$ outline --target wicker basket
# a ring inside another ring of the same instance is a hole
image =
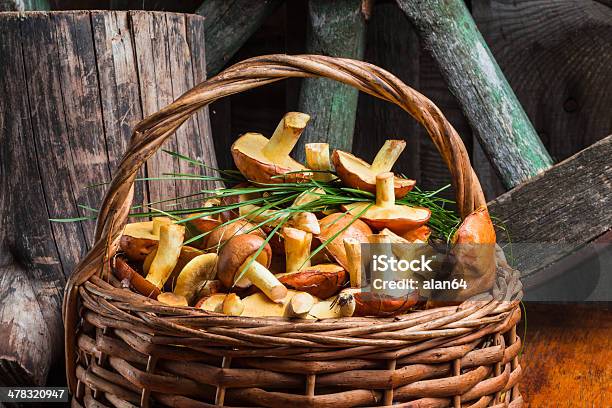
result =
[[[521,372],[517,357],[521,344],[515,329],[521,315],[519,305],[522,292],[517,273],[498,256],[498,274],[494,290],[458,305],[420,311],[393,318],[348,318],[339,320],[299,321],[274,318],[227,317],[192,308],[169,307],[119,287],[109,272],[109,259],[113,256],[132,201],[133,184],[138,168],[194,113],[216,99],[291,77],[327,77],[398,105],[422,123],[451,171],[461,217],[486,202],[460,137],[432,102],[383,69],[360,61],[308,55],[300,56],[272,55],[245,60],[191,90],[170,105],[137,124],[128,149],[111,184],[99,215],[94,246],[78,266],[66,286],[64,306],[66,365],[73,406],[100,407],[164,406],[179,407],[240,406],[340,407],[397,405],[408,407],[521,407],[522,401],[517,385]]]

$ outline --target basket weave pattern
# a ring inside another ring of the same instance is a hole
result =
[[[521,372],[517,357],[521,344],[515,329],[521,315],[519,305],[522,294],[519,274],[498,257],[497,279],[493,290],[455,306],[438,307],[393,318],[347,318],[338,320],[300,321],[277,318],[228,317],[192,308],[169,307],[122,288],[108,271],[132,202],[133,184],[139,168],[187,118],[216,99],[291,77],[324,77],[333,79],[400,106],[425,127],[451,172],[460,215],[464,217],[486,201],[460,137],[432,102],[383,69],[360,61],[308,55],[302,56],[270,55],[243,61],[189,91],[170,105],[139,123],[108,191],[98,218],[95,245],[77,267],[67,284],[64,301],[66,365],[73,406],[170,406],[174,407],[245,406],[345,407],[395,405],[409,407],[518,407],[523,405],[517,385]]]

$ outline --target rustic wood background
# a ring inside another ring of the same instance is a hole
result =
[[[477,25],[551,156],[557,163],[612,133],[612,116],[608,113],[612,100],[612,56],[612,3],[608,0],[466,0]],[[487,199],[493,199],[505,190],[473,135],[455,96],[451,94],[434,60],[423,46],[414,29],[393,0],[378,0],[366,25],[364,59],[387,69],[430,98],[437,104],[462,136],[471,153],[473,164],[484,186]],[[416,179],[423,188],[436,189],[450,181],[448,172],[424,132],[398,108],[364,95],[359,95],[353,150],[366,158],[371,158],[380,142],[391,137],[405,138],[409,142],[398,170]],[[242,132],[254,130],[269,135],[284,112],[298,109],[300,82],[292,79],[219,101],[211,106],[212,131],[223,140],[215,144],[221,168],[231,166],[231,157],[225,153],[233,140]],[[286,2],[270,1],[276,9],[263,23],[229,61],[228,64],[253,56],[269,53],[306,53],[308,0],[292,0]],[[154,0],[49,0],[51,9],[140,9],[194,12],[202,1],[193,0],[177,3]],[[445,194],[450,198],[454,194],[449,190]]]
[[[5,376],[0,376],[0,385],[10,384],[13,379],[32,378],[39,382],[47,375],[49,352],[57,358],[62,355],[63,331],[61,316],[62,295],[66,279],[93,242],[95,221],[75,223],[51,223],[49,219],[93,215],[78,205],[99,208],[105,190],[103,186],[90,188],[93,184],[106,183],[124,152],[134,125],[145,116],[155,112],[206,78],[204,50],[196,42],[202,37],[203,17],[170,13],[134,12],[82,12],[49,13],[37,12],[23,20],[17,13],[0,13],[0,127],[0,257],[0,367]],[[207,110],[202,110],[185,124],[167,144],[169,149],[185,151],[214,165],[215,161]],[[188,171],[186,164],[161,153],[150,159],[142,173],[153,178],[165,172]],[[134,203],[152,202],[168,196],[166,183],[139,183]],[[171,188],[178,193],[191,192],[203,187],[202,183],[172,182]],[[10,367],[10,360],[25,358],[30,375]]]
[[[60,21],[32,36],[0,45],[1,60],[12,62],[4,73],[22,81],[8,86],[20,86],[27,91],[20,100],[0,102],[27,117],[28,104],[39,95],[53,95],[36,103],[40,114],[31,128],[14,129],[19,142],[0,152],[4,163],[38,162],[39,169],[25,166],[11,172],[13,178],[2,186],[24,192],[19,199],[33,201],[39,210],[20,210],[16,200],[11,220],[31,219],[29,226],[14,225],[7,231],[42,237],[38,242],[20,241],[19,234],[13,236],[11,255],[19,264],[34,268],[40,286],[23,289],[34,301],[40,293],[54,293],[33,318],[58,322],[56,309],[65,276],[86,248],[93,234],[91,225],[50,225],[47,218],[78,214],[77,202],[97,206],[102,191],[83,189],[88,183],[104,181],[93,174],[109,175],[125,145],[132,124],[173,99],[205,76],[204,56],[180,18],[155,21],[153,17],[133,17],[129,26],[126,13],[111,22],[99,15],[85,13],[75,21],[92,41],[75,41],[78,33],[67,31]],[[466,2],[482,34],[554,161],[559,162],[612,133],[612,3],[608,0],[472,0]],[[522,386],[534,407],[556,400],[560,392],[596,406],[610,402],[608,348],[610,311],[589,309],[574,310],[573,306],[552,310],[528,304],[529,327],[526,339],[526,378]],[[433,100],[463,137],[489,200],[506,191],[474,137],[456,97],[450,92],[436,64],[394,1],[378,0],[365,29],[364,59],[387,69]],[[424,131],[400,109],[365,95],[359,95],[353,151],[369,160],[385,138],[405,138],[408,144],[398,170],[417,180],[424,189],[436,189],[450,182],[449,174]],[[227,148],[238,135],[248,130],[270,134],[283,113],[299,108],[300,81],[289,80],[221,100],[209,108],[219,167],[233,166]],[[284,52],[293,54],[306,52],[308,4],[306,0],[289,0],[278,6],[228,62],[263,54]],[[167,2],[159,0],[50,0],[51,9],[140,9],[194,12],[202,1]],[[64,63],[58,72],[35,69],[32,59],[18,57],[31,53],[38,61],[62,55],[67,61],[81,61],[80,70],[98,56],[98,78],[70,68],[77,65]],[[97,138],[74,138],[76,132],[65,123],[87,117],[92,118],[82,125],[92,135],[108,135],[105,142]],[[169,147],[211,157],[212,143],[191,147],[182,139]],[[209,135],[205,113],[181,131]],[[151,40],[157,30],[164,30],[183,48],[175,48]],[[29,140],[35,132],[58,141],[38,146],[38,159]],[[106,60],[104,50],[126,46],[126,60]],[[177,164],[162,157],[147,175],[155,174],[156,169],[182,169]],[[153,186],[137,193],[138,201],[160,196]],[[72,150],[85,153],[89,168],[70,159]],[[63,105],[66,118],[53,117],[47,109],[54,104]],[[51,373],[50,383],[64,383],[61,364]],[[80,91],[62,99],[61,90],[70,82]],[[38,254],[54,254],[61,264],[45,264]],[[12,279],[15,287],[24,284],[19,275],[1,274],[0,279]],[[20,24],[16,19],[12,24],[0,26],[3,36]],[[54,235],[64,245],[59,249],[43,238]],[[180,60],[181,51],[190,53],[191,62]],[[127,41],[112,42],[116,35],[134,38]],[[35,180],[26,190],[19,180]],[[144,62],[148,59],[155,62],[156,71]],[[140,57],[131,60],[134,50],[135,45]],[[452,199],[453,191],[447,190],[444,195]],[[56,44],[50,50],[43,44]],[[185,187],[174,186],[178,193]],[[190,28],[204,30],[196,24]],[[551,314],[568,318],[551,318]]]

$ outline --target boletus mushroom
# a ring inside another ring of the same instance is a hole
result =
[[[309,143],[305,145],[305,154],[307,167],[316,171],[312,173],[313,180],[328,182],[335,178],[332,173],[332,167],[330,159],[329,144],[325,143]]]
[[[289,305],[289,310],[291,315],[295,317],[305,318],[308,314],[311,309],[316,302],[314,297],[310,294],[306,292],[296,292],[291,298]]]
[[[338,150],[333,151],[332,159],[337,173],[344,185],[354,188],[374,193],[376,190],[376,175],[381,173],[390,171],[404,149],[406,144],[403,140],[387,140],[379,151],[371,164],[368,163],[352,154]],[[394,188],[395,194],[398,198],[402,198],[416,185],[414,180],[402,178],[395,176],[392,184]]]
[[[322,218],[319,222],[322,232],[315,237],[322,243],[331,239],[323,249],[327,254],[345,269],[349,269],[349,263],[343,241],[347,238],[353,238],[360,242],[368,242],[368,238],[372,233],[371,228],[364,222],[347,213],[335,213]]]
[[[458,290],[454,297],[458,300],[463,300],[470,296],[489,290],[495,281],[496,271],[495,249],[496,237],[495,231],[486,206],[482,206],[467,216],[463,221],[453,236],[451,252],[456,262],[451,273],[450,279],[465,279],[468,288]]]
[[[239,296],[234,293],[229,293],[225,298],[222,305],[222,310],[223,314],[230,316],[240,316],[244,309],[244,305],[242,301]]]
[[[190,239],[206,233],[208,233],[219,227],[222,223],[218,216],[207,215],[204,213],[194,213],[185,218],[189,221],[185,221],[187,234],[186,238]],[[206,242],[207,236],[205,236],[193,242],[190,244],[197,248],[202,249],[206,248]]]
[[[184,296],[180,295],[170,292],[163,292],[157,296],[157,300],[161,303],[171,306],[180,307],[184,307],[188,306],[188,301]]]
[[[428,241],[431,234],[431,229],[426,225],[422,225],[422,226],[412,230],[407,231],[400,236],[409,242],[415,242],[419,243]]]
[[[312,234],[295,228],[287,227],[282,229],[282,235],[284,239],[284,245],[286,261],[286,272],[296,272],[299,270],[310,266],[310,258],[309,258],[312,239]]]
[[[149,221],[147,222],[143,222],[131,223],[126,225],[120,240],[120,250],[131,261],[141,262],[157,247],[159,240],[159,234],[153,234],[153,221]]]
[[[308,173],[290,173],[308,170],[305,166],[291,158],[289,155],[307,124],[310,118],[307,114],[296,112],[288,112],[282,119],[270,139],[258,133],[247,133],[239,137],[232,145],[231,152],[237,168],[248,180],[263,183],[274,183],[299,180],[308,177]],[[274,177],[284,175],[287,177]]]
[[[397,297],[372,292],[359,289],[350,288],[342,291],[338,296],[338,304],[340,308],[342,316],[357,316],[355,317],[366,316],[389,317],[405,313],[417,304],[419,300],[419,295],[417,291],[413,291],[405,296]]]
[[[317,304],[318,300],[307,294],[300,292],[289,290],[283,298],[276,302],[273,302],[262,293],[258,292],[250,295],[242,299],[244,306],[241,316],[256,317],[291,317],[308,318],[308,314],[307,310]]]
[[[252,284],[258,288],[269,298],[273,301],[281,301],[287,293],[286,287],[268,270],[271,260],[271,249],[264,239],[256,235],[250,234],[245,234],[234,237],[223,245],[219,253],[217,276],[226,288],[231,288],[235,286],[239,288],[246,288]],[[263,248],[254,260],[253,258],[261,247]]]
[[[207,253],[194,258],[186,264],[179,274],[176,280],[176,284],[173,291],[176,294],[184,297],[190,302],[205,282],[215,279],[218,256],[216,253]]]
[[[163,288],[168,291],[173,291],[176,281],[176,279],[185,266],[194,258],[204,254],[204,251],[190,246],[182,245],[180,253],[176,265],[168,278]],[[142,266],[143,272],[148,275],[151,265],[157,254],[157,248],[155,248],[145,259]]]
[[[227,241],[242,234],[256,235],[262,238],[266,237],[263,231],[255,225],[243,219],[236,220],[232,220],[225,223],[213,230],[205,237],[206,241],[205,248],[214,252],[216,250]]]
[[[226,293],[216,293],[209,296],[202,297],[193,307],[211,312],[222,313],[223,303],[226,297]]]
[[[389,172],[376,175],[376,200],[375,204],[367,202],[349,204],[344,206],[344,209],[353,216],[357,216],[373,228],[379,230],[386,228],[399,234],[415,229],[423,225],[429,220],[431,213],[429,209],[422,207],[413,207],[405,205],[399,205],[395,203],[395,197],[393,185],[393,174]]]
[[[345,270],[342,266],[334,264],[320,264],[305,268],[297,272],[287,273],[278,275],[279,281],[289,288],[308,293],[318,298],[325,299],[337,294],[345,285],[347,280],[347,274]]]
[[[177,224],[167,224],[160,227],[160,238],[155,257],[151,263],[146,279],[159,288],[162,288],[177,264],[181,251],[185,231],[185,227]]]
[[[113,271],[115,275],[120,281],[128,283],[130,287],[145,296],[155,299],[161,293],[158,287],[148,281],[138,273],[120,257],[116,257],[114,260],[114,266]]]

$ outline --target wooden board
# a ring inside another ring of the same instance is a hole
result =
[[[537,277],[540,269],[559,260],[605,233],[612,228],[612,160],[612,135],[602,140],[506,193],[489,203],[490,214],[497,218],[497,223],[506,227],[508,232],[498,232],[498,242],[512,242],[517,244],[512,247],[512,257],[523,274],[523,283],[527,286],[542,282],[543,277]],[[548,244],[546,257],[532,245],[523,244]]]
[[[303,79],[300,93],[299,110],[310,115],[311,120],[296,146],[294,156],[300,161],[305,161],[304,147],[305,143],[325,141],[330,144],[330,149],[350,150],[352,146],[358,98],[358,91],[352,87],[327,79]],[[344,0],[331,3],[325,0],[311,0],[308,4],[308,19],[306,53],[318,54],[362,60],[365,46],[365,19],[362,13],[361,0]]]
[[[282,4],[281,0],[205,0],[195,12],[204,17],[204,36],[197,39],[201,45],[205,42],[209,56],[207,64],[207,68],[211,75],[216,74],[223,69],[231,58],[238,50],[253,34],[261,25]]]
[[[3,275],[0,291],[0,330],[3,334],[0,344],[0,383],[5,384],[42,384],[51,363],[60,356],[63,332],[60,310],[65,279],[91,244],[95,224],[91,221],[76,223],[50,223],[49,218],[65,218],[93,214],[78,206],[99,207],[105,187],[89,188],[91,184],[108,182],[131,134],[131,129],[143,116],[161,108],[205,77],[205,54],[199,50],[192,51],[193,35],[202,36],[202,18],[168,13],[122,12],[34,12],[24,14],[0,13],[0,124],[4,131],[0,133],[0,213],[3,223],[0,233],[0,263]],[[180,142],[174,138],[173,147],[216,167],[207,113],[204,109],[179,130]],[[137,203],[214,186],[201,183],[182,184],[169,190],[158,182],[137,188]],[[183,164],[163,156],[163,152],[147,164],[148,173],[192,171]]]
[[[510,0],[472,0],[472,9],[474,18],[498,63],[552,157],[558,162],[612,133],[612,116],[610,110],[612,98],[612,7],[592,0],[557,0],[553,1],[525,0],[518,2]]]
[[[0,0],[0,11],[18,11],[41,10],[50,10],[50,5],[47,0]]]
[[[459,0],[432,0],[425,2],[397,0],[398,5],[416,27],[425,46],[431,52],[447,82],[450,89],[459,100],[463,110],[489,158],[491,159],[507,187],[513,187],[550,166],[553,163],[490,52],[463,1]]]
[[[572,408],[577,407],[608,407],[612,405],[612,389],[610,381],[612,374],[612,310],[601,305],[549,304],[526,303],[527,333],[523,332],[524,322],[519,323],[519,331],[524,343],[521,360],[521,365],[524,371],[520,384],[521,393],[528,406],[533,408],[546,407]]]
[[[377,148],[381,147],[386,139],[401,139],[407,142],[406,148],[395,166],[394,171],[421,182],[420,151],[421,128],[416,121],[400,108],[390,103],[361,93],[359,97],[355,135],[353,142],[353,152],[370,163],[377,152]],[[367,24],[367,33],[364,60],[371,63],[385,68],[410,86],[419,89],[419,75],[420,48],[417,34],[407,20],[393,3],[381,3],[376,5]],[[388,27],[397,27],[392,32]]]

